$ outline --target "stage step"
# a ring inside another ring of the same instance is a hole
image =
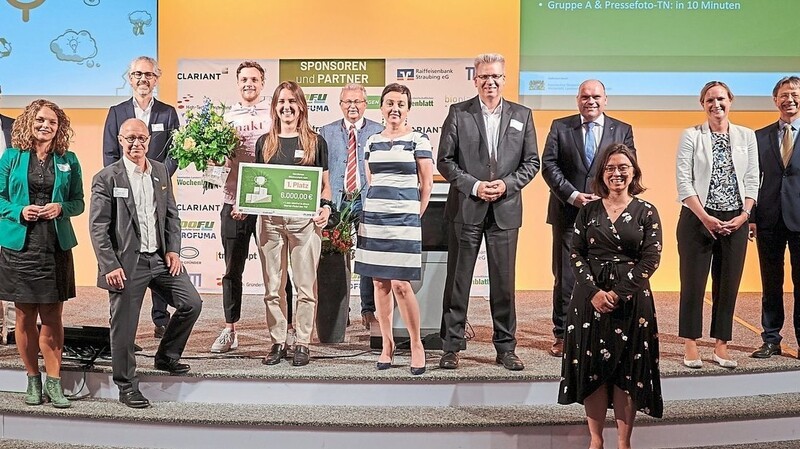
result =
[[[23,440],[0,439],[0,448],[5,449],[134,449],[136,448],[129,447],[125,448],[116,446],[108,446],[86,445],[48,442],[39,442]]]
[[[130,409],[113,400],[91,399],[76,401],[70,410],[58,410],[48,405],[31,407],[24,404],[20,393],[0,393],[0,412],[2,416],[3,438],[81,444],[146,447],[183,448],[262,448],[267,440],[271,446],[352,448],[355,442],[379,442],[382,449],[405,448],[561,448],[580,447],[588,441],[582,406],[575,405],[424,407],[371,407],[220,404],[156,402],[153,407],[143,410]],[[657,420],[639,414],[633,444],[639,448],[671,448],[715,445],[722,447],[743,443],[795,440],[800,436],[800,393],[714,399],[669,401],[665,405],[665,419]],[[609,414],[606,441],[614,441],[613,423]]]

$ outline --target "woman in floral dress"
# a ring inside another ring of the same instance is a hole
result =
[[[635,413],[639,410],[654,417],[661,417],[663,410],[660,382],[658,333],[653,299],[649,279],[658,266],[662,247],[660,220],[655,206],[633,196],[645,190],[641,184],[641,171],[631,150],[623,144],[613,144],[604,154],[603,163],[594,180],[594,191],[602,198],[583,207],[577,216],[572,244],[571,260],[576,277],[576,284],[570,305],[558,402],[562,404],[584,403],[592,440],[590,448],[603,448],[602,432],[607,408],[613,408],[618,430],[618,448],[629,448]]]

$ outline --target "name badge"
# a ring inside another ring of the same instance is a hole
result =
[[[114,187],[113,192],[113,197],[118,198],[128,198],[129,193],[129,189],[125,188]]]
[[[151,131],[154,132],[163,132],[164,130],[164,124],[162,123],[155,123],[151,125]]]
[[[518,131],[522,131],[523,124],[519,121],[515,119],[511,119],[509,125],[511,127],[517,130]]]
[[[305,153],[303,150],[295,150],[294,158],[297,159],[301,159],[304,157]]]
[[[59,171],[66,172],[70,172],[71,170],[71,166],[68,164],[56,164],[57,167]]]

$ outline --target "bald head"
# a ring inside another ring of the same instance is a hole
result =
[[[141,119],[132,118],[127,120],[121,125],[118,137],[118,140],[125,156],[130,160],[138,165],[144,165],[146,162],[147,145],[150,137],[147,125]]]
[[[595,78],[582,82],[578,89],[577,100],[578,110],[585,121],[593,121],[603,114],[607,103],[607,98],[604,84]]]

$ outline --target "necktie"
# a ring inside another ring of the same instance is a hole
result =
[[[585,139],[585,154],[588,166],[591,166],[595,155],[595,148],[596,146],[595,141],[595,137],[593,132],[593,128],[596,124],[593,122],[586,122],[587,129]]]
[[[356,176],[357,168],[356,145],[355,127],[351,123],[349,130],[348,148],[345,181],[346,193],[352,193],[357,189]]]
[[[784,132],[781,145],[781,154],[784,167],[788,166],[790,160],[793,153],[794,139],[792,126],[789,124],[785,124],[783,132]]]

